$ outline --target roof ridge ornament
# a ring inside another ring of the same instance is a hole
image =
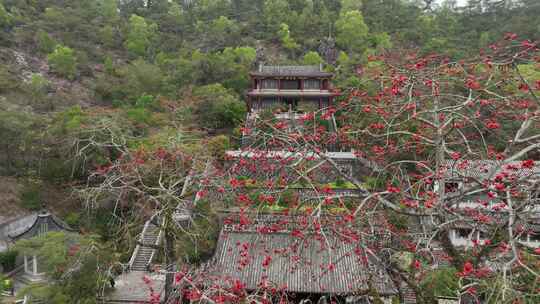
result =
[[[47,217],[51,215],[51,214],[47,209],[43,203],[42,206],[42,207],[38,213],[38,216],[41,217]]]

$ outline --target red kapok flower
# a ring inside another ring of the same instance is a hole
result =
[[[517,34],[509,32],[505,34],[504,37],[505,40],[513,40],[517,39],[518,35],[517,37]]]
[[[181,272],[180,273],[176,273],[175,276],[175,283],[180,283],[185,276],[185,273]]]
[[[496,121],[494,120],[490,120],[485,123],[487,124],[485,124],[488,129],[499,129],[501,125]]]
[[[191,290],[187,292],[186,296],[189,300],[194,301],[198,301],[202,296],[200,291],[198,290]]]
[[[272,260],[272,257],[268,255],[266,257],[265,255],[264,261],[263,259],[262,266],[267,269],[270,264]]]
[[[394,186],[388,185],[387,187],[387,191],[391,193],[399,193],[401,192],[400,188]]]
[[[532,42],[529,40],[524,40],[523,42],[522,40],[521,46],[525,48],[534,48],[536,45]]]
[[[450,154],[450,157],[454,160],[458,160],[461,156],[462,155],[458,152],[454,152]]]
[[[460,276],[464,277],[469,275],[474,271],[474,267],[472,263],[468,261],[464,263],[463,270],[457,274]]]
[[[529,86],[527,84],[523,83],[522,82],[519,86],[519,89],[524,92],[528,92],[529,88]]]
[[[533,168],[535,164],[534,160],[530,159],[526,160],[525,160],[521,162],[521,167],[524,168],[531,169]]]
[[[481,85],[475,78],[471,77],[469,77],[465,83],[468,88],[473,90],[477,90],[481,89]]]

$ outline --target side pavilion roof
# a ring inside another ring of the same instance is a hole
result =
[[[43,211],[41,212],[32,214],[21,217],[0,225],[0,252],[6,250],[9,244],[20,239],[31,238],[48,232],[57,231],[75,231],[55,216],[47,211]]]

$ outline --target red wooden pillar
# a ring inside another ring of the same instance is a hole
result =
[[[319,97],[319,109],[322,109],[322,97]]]
[[[247,97],[247,106],[248,112],[251,112],[252,107],[251,106],[251,97],[249,94]]]
[[[260,96],[257,96],[258,108],[261,109],[262,108],[262,104]]]
[[[300,90],[303,91],[304,89],[304,79],[300,79]]]
[[[281,82],[281,79],[278,79],[278,91],[281,90],[281,84],[282,86]]]

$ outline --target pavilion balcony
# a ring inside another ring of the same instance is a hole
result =
[[[276,98],[276,96],[267,96],[263,97],[259,96],[260,97],[251,98],[248,103],[251,112],[257,112],[262,110],[271,109],[275,110],[281,114],[284,114],[290,112],[298,113],[300,112],[304,113],[311,112],[329,107],[331,104],[330,98],[318,96],[316,97],[309,97],[305,96],[301,97],[287,97],[281,96]]]
[[[273,96],[296,97],[326,97],[335,96],[336,94],[333,90],[315,89],[301,89],[303,90],[297,89],[254,89],[248,92],[248,96],[258,97]]]

